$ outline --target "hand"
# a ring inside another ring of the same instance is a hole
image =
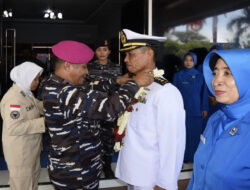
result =
[[[158,186],[156,186],[155,185],[154,190],[167,190]]]
[[[202,110],[202,117],[204,120],[207,116],[207,114],[208,112],[204,110],[203,112]]]
[[[209,105],[212,107],[216,106],[217,102],[215,97],[211,96],[209,96]]]
[[[117,78],[116,81],[119,85],[123,85],[124,84],[130,80],[132,79],[130,78],[128,73],[127,73],[125,74],[124,75]]]
[[[146,71],[142,71],[138,73],[134,76],[131,78],[141,87],[147,86],[149,85],[154,81],[154,77],[153,72],[152,70],[144,70]]]

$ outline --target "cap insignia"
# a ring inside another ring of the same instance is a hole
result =
[[[124,33],[125,32],[121,32],[121,40],[122,44],[125,44],[126,42],[126,37]]]

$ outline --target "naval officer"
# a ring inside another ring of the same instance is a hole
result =
[[[178,178],[180,173],[183,161],[185,145],[185,114],[182,97],[178,89],[161,76],[155,78],[153,83],[145,88],[145,92],[138,98],[137,103],[132,104],[131,114],[127,124],[125,136],[123,139],[123,146],[119,154],[116,171],[116,177],[127,183],[129,190],[176,190]],[[140,34],[127,29],[123,29],[121,38],[123,46],[121,50],[126,53],[125,62],[129,72],[135,75],[144,70],[151,69],[156,73],[158,70],[155,65],[155,58],[158,46],[161,42],[165,41],[165,37],[158,37]]]

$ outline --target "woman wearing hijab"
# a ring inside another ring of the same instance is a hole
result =
[[[10,189],[15,190],[36,190],[38,185],[38,180],[40,172],[40,158],[42,135],[45,132],[44,117],[39,117],[42,113],[42,103],[33,97],[32,91],[36,89],[39,83],[39,78],[43,70],[42,68],[31,62],[25,62],[11,69],[10,77],[14,84],[7,92],[1,100],[1,114],[3,121],[3,130],[2,139],[4,156],[8,166],[10,178]]]
[[[182,95],[184,102],[184,106],[186,113],[186,147],[184,159],[185,162],[193,162],[193,157],[199,143],[200,135],[202,132],[202,125],[203,119],[206,117],[208,106],[207,89],[204,84],[205,84],[202,73],[201,73],[194,68],[197,63],[197,56],[192,52],[188,52],[184,57],[184,67],[186,68],[176,73],[174,76],[173,84],[179,89]]]
[[[222,190],[250,190],[250,161],[249,157],[250,153],[250,90],[249,82],[250,68],[250,49],[243,49],[241,50],[223,50],[209,53],[204,62],[204,73],[206,82],[209,89],[215,96],[217,101],[221,103],[221,108],[210,117],[205,131],[201,138],[200,144],[195,154],[193,175],[188,187],[188,190],[196,190],[200,189],[205,190],[211,189]]]
[[[216,100],[214,96],[210,93],[211,92],[207,90],[208,92],[208,96],[209,104],[208,113],[206,118],[203,122],[203,130],[204,130],[208,120],[210,116],[220,108],[220,104],[216,102]],[[214,51],[223,50],[222,46],[221,46],[217,44],[213,45],[209,50],[209,52]],[[200,64],[197,69],[199,71],[203,74],[203,64]]]
[[[213,95],[213,94],[209,92],[209,105],[208,118],[220,108],[220,104],[216,101],[216,99]],[[214,51],[223,50],[222,46],[218,45],[213,45],[210,49],[209,51],[212,52],[210,51]]]

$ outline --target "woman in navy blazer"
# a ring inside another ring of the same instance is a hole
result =
[[[205,131],[201,138],[199,146],[195,154],[193,175],[188,186],[188,190],[196,190],[200,189],[205,190],[250,190],[250,87],[249,83],[250,75],[250,49],[222,50],[214,52],[210,52],[207,56],[204,62],[204,74],[205,80],[210,91],[215,95],[217,102],[222,104],[221,108],[210,117]]]

